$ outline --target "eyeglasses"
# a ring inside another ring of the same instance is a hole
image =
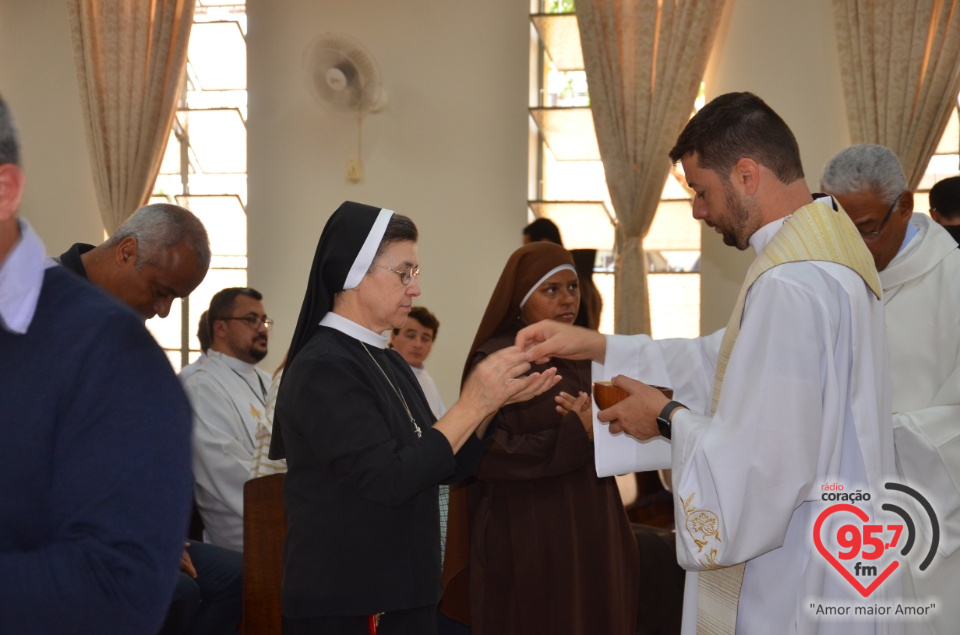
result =
[[[893,203],[875,231],[866,232],[862,231],[859,232],[863,238],[877,238],[882,232],[902,196],[903,192],[900,193],[895,199]]]
[[[265,317],[261,318],[257,316],[249,315],[248,316],[236,317],[227,317],[217,318],[217,319],[226,321],[227,320],[237,320],[242,321],[255,330],[258,330],[262,327],[269,331],[274,322],[272,319]]]
[[[420,267],[412,265],[408,268],[404,270],[397,270],[381,265],[374,265],[377,267],[397,274],[400,278],[401,284],[405,286],[410,284],[414,278],[419,278],[420,274]]]

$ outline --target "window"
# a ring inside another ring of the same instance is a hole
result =
[[[955,106],[934,155],[929,163],[922,179],[914,194],[914,211],[929,215],[929,191],[935,183],[946,178],[960,175],[960,118],[958,118],[958,108]]]
[[[615,252],[615,219],[596,140],[573,0],[533,0],[531,7],[532,72],[530,144],[531,174],[529,205],[531,217],[546,217],[558,224],[567,249],[598,249],[594,280],[603,298],[604,306],[600,330],[607,333],[613,333]],[[643,245],[647,253],[651,327],[654,338],[699,336],[700,312],[700,224],[692,218],[690,197],[681,174],[675,171],[668,177],[654,221]],[[702,90],[697,106],[702,105]]]
[[[188,298],[175,302],[167,319],[153,318],[146,324],[166,351],[176,370],[199,356],[199,343],[196,337],[198,319],[215,293],[226,286],[247,286],[246,185],[246,128],[247,106],[246,75],[246,20],[245,5],[242,0],[198,0],[190,37],[186,75],[177,112],[151,202],[170,202],[190,209],[204,223],[210,238],[212,253],[211,267],[203,282]]]

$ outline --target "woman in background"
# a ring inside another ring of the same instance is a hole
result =
[[[465,622],[467,612],[462,609],[465,569],[469,549],[469,617],[474,635],[596,635],[634,635],[639,581],[639,554],[614,479],[596,477],[592,439],[591,370],[589,361],[555,360],[555,366],[562,378],[557,387],[524,403],[505,406],[498,413],[490,447],[484,452],[475,481],[451,494],[450,524],[444,580],[446,592],[440,609]],[[520,328],[547,318],[573,324],[579,305],[578,277],[570,253],[554,243],[538,242],[525,245],[510,256],[489,302],[466,363],[464,376],[495,352],[511,347]],[[454,526],[469,504],[469,546]]]
[[[494,412],[505,403],[535,395],[556,383],[554,369],[522,377],[530,368],[523,353],[514,347],[478,366],[465,383],[461,397],[438,422],[432,414],[411,368],[395,351],[387,350],[384,332],[404,325],[414,298],[420,294],[416,227],[409,219],[388,210],[347,202],[332,215],[321,234],[279,392],[270,459],[287,458],[288,468],[284,492],[288,531],[285,545],[282,599],[284,634],[428,635],[436,632],[440,581],[438,483],[461,479],[474,471],[483,447],[482,437]]]

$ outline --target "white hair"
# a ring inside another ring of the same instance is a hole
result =
[[[142,207],[135,212],[110,236],[104,245],[115,246],[128,237],[136,238],[138,246],[137,267],[142,266],[142,260],[150,262],[160,250],[179,244],[186,244],[196,253],[200,265],[205,270],[209,267],[211,252],[207,233],[201,221],[187,209],[176,205],[165,203],[158,203]]]
[[[842,195],[871,191],[877,193],[886,204],[891,205],[907,188],[906,178],[898,158],[891,150],[883,146],[871,144],[861,144],[849,147],[839,152],[827,163],[820,180],[821,187],[827,194]]]

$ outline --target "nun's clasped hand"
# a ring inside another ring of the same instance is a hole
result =
[[[568,393],[561,391],[554,399],[557,404],[556,408],[557,414],[565,415],[569,412],[574,412],[579,418],[588,437],[593,440],[593,432],[592,406],[589,394],[581,390],[576,397]]]
[[[514,346],[496,351],[478,364],[465,383],[461,395],[461,400],[466,400],[472,403],[481,411],[488,414],[494,413],[503,405],[525,401],[555,386],[561,378],[553,367],[541,372],[523,376],[531,368],[523,351]]]

